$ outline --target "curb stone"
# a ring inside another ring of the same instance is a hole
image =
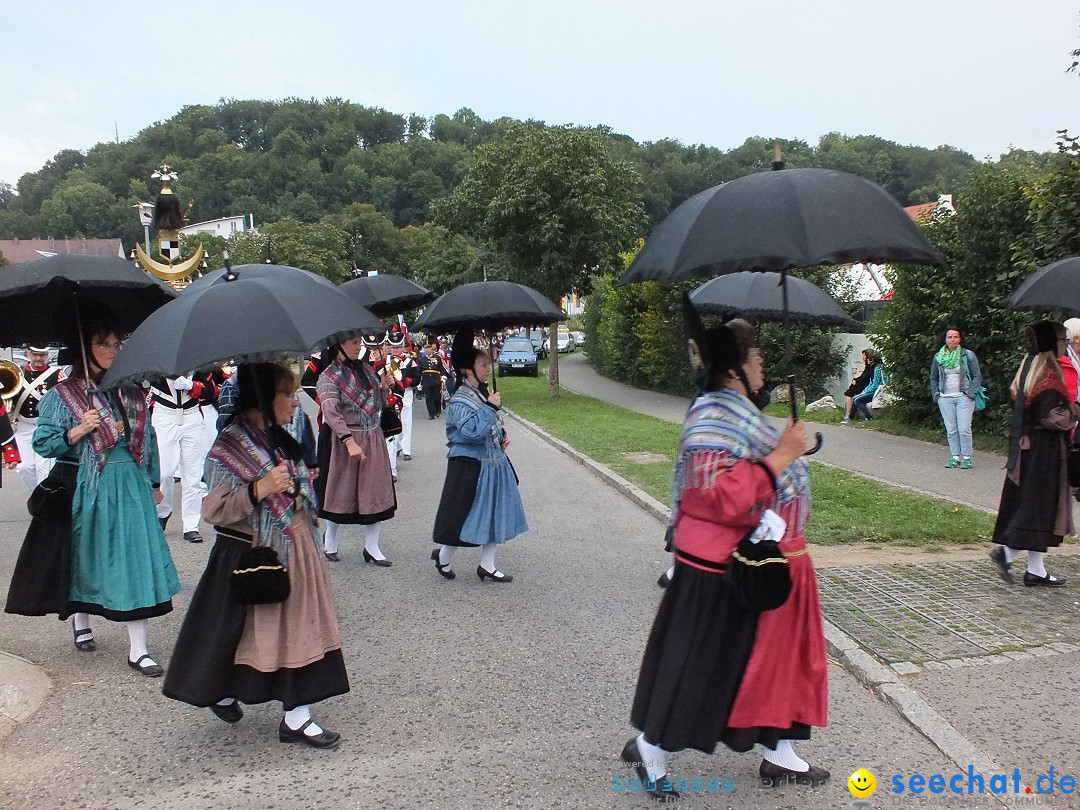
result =
[[[0,740],[4,739],[41,706],[51,689],[51,680],[43,669],[22,658],[0,650]]]
[[[988,775],[1002,772],[1000,768],[914,691],[902,683],[897,672],[881,663],[860,647],[857,641],[828,621],[823,621],[828,654],[836,659],[857,679],[898,712],[900,716],[931,742],[961,769],[973,766],[977,772]],[[666,506],[611,470],[577,451],[573,447],[548,433],[537,425],[504,408],[504,412],[516,422],[539,438],[578,462],[605,483],[624,494],[660,521],[666,523],[669,511]]]

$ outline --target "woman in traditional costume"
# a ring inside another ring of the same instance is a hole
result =
[[[1074,533],[1067,466],[1068,439],[1080,413],[1067,386],[1057,357],[1065,353],[1067,344],[1065,329],[1061,324],[1044,321],[1034,325],[1028,333],[1028,353],[1012,382],[1013,413],[1007,469],[992,540],[999,545],[989,553],[1003,580],[1012,584],[1011,566],[1019,551],[1027,551],[1027,568],[1022,580],[1025,586],[1063,587],[1067,580],[1047,573],[1044,560],[1047,549],[1061,545],[1064,535]]]
[[[161,499],[156,435],[149,422],[144,391],[130,384],[107,392],[96,388],[121,347],[120,331],[110,311],[83,303],[80,314],[83,325],[82,350],[73,357],[73,375],[57,384],[41,401],[32,447],[40,456],[58,459],[52,473],[31,499],[35,513],[13,574],[6,611],[30,616],[57,613],[61,620],[71,616],[75,647],[84,653],[97,649],[89,618],[90,614],[126,624],[129,638],[128,665],[149,677],[161,676],[163,669],[147,651],[147,619],[171,612],[173,595],[180,591],[180,582],[154,507]]]
[[[319,475],[317,485],[319,516],[325,520],[324,553],[329,561],[339,562],[337,532],[340,524],[364,525],[365,537],[363,560],[382,568],[392,565],[380,549],[381,523],[394,517],[397,502],[387,445],[381,426],[381,416],[391,378],[387,375],[381,382],[374,368],[381,360],[382,336],[367,336],[343,341],[329,350],[333,359],[318,378],[317,391],[323,419],[318,441]]]
[[[318,749],[337,745],[340,734],[320,728],[312,719],[309,705],[349,691],[331,585],[315,534],[313,476],[303,463],[301,447],[281,426],[290,424],[297,406],[295,378],[287,368],[273,363],[239,366],[237,414],[216,439],[205,465],[209,492],[203,503],[202,518],[216,527],[217,539],[180,631],[163,692],[168,697],[211,710],[226,723],[237,723],[243,716],[241,705],[281,700],[285,714],[277,730],[282,743],[300,742]],[[241,604],[235,597],[231,579],[245,552],[254,545],[272,548],[288,570],[289,594],[284,601],[267,604]]]
[[[447,579],[455,579],[451,564],[456,548],[482,546],[481,557],[476,572],[481,581],[508,583],[514,578],[496,568],[495,554],[498,547],[528,529],[515,473],[505,452],[509,442],[501,417],[501,394],[486,390],[491,370],[491,359],[487,353],[473,348],[473,329],[464,329],[455,336],[452,356],[459,373],[459,384],[450,400],[446,417],[446,432],[449,446],[447,472],[435,522],[433,538],[438,547],[431,556],[438,572]]]
[[[809,738],[811,726],[824,727],[827,719],[827,665],[821,610],[813,565],[806,551],[805,527],[810,508],[805,429],[802,422],[790,422],[781,435],[762,414],[752,398],[764,387],[762,360],[749,325],[739,320],[703,333],[688,320],[700,361],[699,394],[689,410],[682,433],[676,467],[673,513],[675,573],[664,594],[644,655],[630,720],[643,733],[627,742],[621,757],[635,768],[647,791],[660,800],[679,796],[666,781],[669,752],[692,748],[712,754],[718,741],[741,753],[763,745],[759,774],[767,786],[792,782],[817,786],[829,778],[829,772],[809,764],[796,755],[791,742]],[[762,612],[746,607],[724,573],[738,544],[757,527],[768,509],[783,519],[776,533],[791,576],[791,593],[780,607]]]

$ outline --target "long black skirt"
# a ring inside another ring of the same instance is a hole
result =
[[[199,707],[208,707],[230,696],[247,705],[279,700],[286,711],[301,705],[312,704],[349,691],[348,678],[341,650],[334,650],[308,666],[265,672],[233,663],[244,625],[247,608],[232,597],[230,578],[244,551],[251,548],[249,543],[218,535],[203,575],[194,593],[171,657],[162,691],[165,696]]]
[[[25,536],[11,579],[5,609],[7,613],[30,616],[57,614],[62,621],[76,611],[69,606],[71,574],[71,546],[72,522],[70,507],[63,514],[43,515],[33,518]],[[63,483],[69,492],[74,492],[77,485],[78,465],[59,461],[48,476],[50,483]]]
[[[475,459],[463,457],[453,457],[448,460],[446,476],[435,520],[432,542],[442,545],[462,547],[475,547],[479,544],[463,541],[460,537],[461,530],[475,499],[480,472],[480,462]]]
[[[644,654],[631,715],[631,723],[643,733],[647,742],[672,752],[691,748],[711,754],[725,734],[728,717],[741,683],[755,641],[758,614],[739,606],[722,574],[707,571],[675,561],[676,570],[661,602]]]

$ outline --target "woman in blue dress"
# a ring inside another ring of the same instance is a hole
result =
[[[509,584],[513,577],[498,570],[494,562],[497,546],[528,530],[515,472],[505,452],[509,442],[501,417],[501,397],[498,392],[488,393],[487,384],[491,371],[491,360],[488,354],[473,347],[472,329],[459,331],[454,342],[452,360],[459,373],[459,384],[450,401],[446,416],[446,430],[449,448],[447,473],[436,518],[433,539],[440,546],[430,555],[439,573],[448,580],[456,577],[451,565],[456,548],[482,546],[481,558],[475,573],[482,580]]]
[[[32,446],[41,456],[57,459],[55,481],[63,481],[71,495],[70,514],[35,513],[12,579],[6,610],[30,616],[56,612],[63,619],[71,615],[76,649],[87,653],[97,648],[89,623],[90,614],[125,623],[129,634],[128,665],[150,678],[163,674],[163,668],[149,655],[146,644],[147,620],[172,611],[171,597],[180,590],[177,574],[154,507],[161,498],[156,436],[148,418],[145,395],[140,388],[130,385],[104,392],[95,389],[121,348],[120,330],[106,311],[83,312],[83,350],[74,357],[72,376],[58,384],[42,400]],[[45,582],[60,579],[51,592]]]

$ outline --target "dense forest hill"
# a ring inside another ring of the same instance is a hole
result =
[[[180,179],[173,187],[185,205],[191,200],[188,222],[252,213],[259,224],[291,219],[316,224],[356,203],[370,204],[398,229],[430,222],[432,202],[446,195],[464,177],[472,150],[499,137],[515,120],[484,121],[466,107],[449,116],[403,115],[338,99],[284,101],[224,100],[216,105],[187,106],[169,120],[151,125],[127,142],[98,144],[85,153],[64,149],[38,171],[24,174],[15,187],[0,182],[0,238],[63,237],[121,237],[127,246],[143,236],[133,205],[154,197],[149,177],[163,161],[177,169]],[[904,146],[873,136],[830,133],[813,145],[798,140],[782,142],[786,166],[834,168],[863,176],[886,188],[903,206],[934,200],[939,192],[956,192],[977,164],[971,155],[950,145],[932,149]],[[770,167],[773,140],[754,136],[730,151],[667,140],[641,144],[626,136],[612,133],[611,149],[639,171],[646,220],[642,224],[643,235],[684,199],[710,186]]]

